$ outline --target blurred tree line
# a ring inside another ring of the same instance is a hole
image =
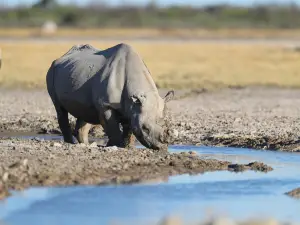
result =
[[[0,26],[5,27],[33,27],[40,26],[47,20],[54,20],[59,26],[78,27],[82,27],[86,28],[93,27],[148,27],[171,28],[252,28],[296,28],[300,27],[300,8],[295,4],[291,3],[284,5],[259,5],[251,7],[241,7],[226,5],[208,6],[199,8],[184,6],[172,6],[165,8],[160,8],[152,1],[144,7],[130,6],[110,7],[103,3],[91,3],[85,7],[79,7],[72,5],[60,5],[54,0],[41,0],[30,7],[4,8],[0,8]]]

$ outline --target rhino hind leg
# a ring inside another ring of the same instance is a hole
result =
[[[125,147],[123,137],[123,135],[120,129],[118,116],[114,110],[110,109],[106,109],[104,113],[104,125],[103,127],[105,132],[108,137],[108,141],[106,145],[108,147],[110,146]],[[100,121],[102,119],[102,115],[101,117]]]
[[[76,122],[75,130],[76,136],[77,139],[79,143],[83,143],[87,145],[89,144],[88,135],[90,130],[92,126],[91,124],[87,123],[81,119],[79,117]]]
[[[68,112],[63,108],[55,105],[55,108],[57,113],[57,117],[59,125],[60,128],[63,135],[64,141],[68,143],[75,144],[76,142],[72,134],[72,131],[70,125],[68,116]]]

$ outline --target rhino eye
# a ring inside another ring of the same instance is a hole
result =
[[[143,131],[147,133],[148,135],[150,133],[150,129],[145,125],[142,125],[142,127]]]

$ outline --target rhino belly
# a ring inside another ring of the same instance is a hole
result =
[[[88,123],[93,124],[100,124],[99,116],[98,112],[95,107],[91,104],[82,103],[82,102],[76,100],[76,99],[69,98],[67,99],[62,99],[63,104],[62,105],[70,114],[76,118],[79,118],[83,120]]]
[[[94,124],[98,124],[100,123],[99,119],[99,115],[95,106],[94,106],[91,87],[89,85],[84,88],[80,88],[76,90],[72,89],[65,89],[64,91],[60,90],[59,92],[57,89],[57,95],[61,106],[64,108],[72,115],[76,118],[79,118],[83,120],[88,123]]]

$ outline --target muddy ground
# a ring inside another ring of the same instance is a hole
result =
[[[296,188],[296,189],[290,191],[286,193],[285,194],[291,197],[296,199],[300,199],[300,188]]]
[[[107,148],[95,143],[88,146],[78,144],[74,145],[65,144],[58,140],[43,140],[35,138],[30,140],[19,140],[15,138],[7,138],[11,132],[21,133],[28,132],[47,134],[60,134],[53,105],[45,90],[8,90],[0,89],[0,97],[0,166],[0,192],[3,198],[9,195],[9,190],[17,190],[26,188],[30,186],[46,186],[92,184],[118,184],[142,182],[159,179],[165,180],[171,175],[188,173],[192,174],[201,173],[206,171],[225,170],[238,172],[250,169],[266,172],[273,169],[262,163],[254,162],[248,165],[235,165],[225,161],[203,159],[192,152],[188,153],[170,153],[162,151],[158,152],[145,149],[126,150],[115,148]],[[300,106],[300,90],[255,87],[257,88],[233,89],[226,89],[212,92],[203,90],[185,91],[176,91],[176,99],[168,105],[173,117],[172,123],[173,133],[176,138],[173,144],[185,144],[244,147],[275,150],[300,151],[299,135],[300,131]],[[103,137],[102,127],[98,127],[91,132],[91,137]],[[161,90],[162,97],[166,90]],[[75,120],[71,117],[73,127]]]
[[[79,144],[73,145],[55,141],[33,140],[21,140],[14,139],[10,140],[0,140],[0,192],[3,197],[7,196],[9,190],[20,190],[32,186],[80,185],[81,184],[87,185],[122,184],[142,182],[147,182],[153,179],[167,179],[169,175],[187,174],[198,174],[206,171],[227,170],[235,172],[241,172],[247,170],[252,170],[266,172],[273,170],[272,168],[262,163],[257,162],[253,162],[249,164],[233,164],[227,161],[221,161],[210,159],[202,159],[193,152],[185,153],[170,153],[167,151],[152,151],[148,149],[136,149],[126,150],[115,147],[105,148],[95,142],[90,145]]]
[[[248,88],[230,88],[216,91],[194,90],[176,91],[175,95],[177,99],[169,103],[169,108],[173,116],[172,127],[175,130],[174,135],[176,137],[173,144],[185,144],[219,146],[244,147],[259,149],[291,151],[300,151],[300,90],[294,89],[267,88],[265,87],[250,87]],[[45,90],[26,91],[18,90],[0,90],[0,136],[6,134],[10,131],[30,131],[38,133],[51,134],[60,134],[53,105]],[[102,127],[97,127],[90,132],[91,137],[103,137]],[[75,123],[74,117],[70,117],[73,128]],[[162,97],[166,92],[166,90],[161,90]]]

